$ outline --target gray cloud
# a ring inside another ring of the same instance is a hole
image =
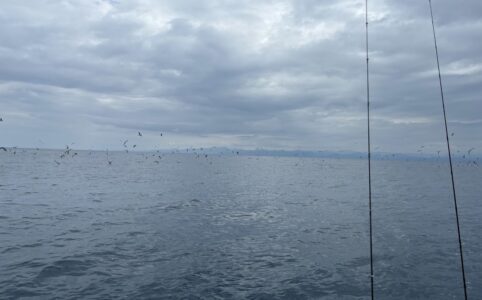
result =
[[[0,57],[3,63],[0,69],[0,113],[4,120],[0,129],[1,144],[16,146],[62,147],[71,142],[82,148],[120,148],[119,140],[135,136],[138,129],[145,133],[139,147],[228,146],[246,148],[353,150],[364,151],[366,134],[364,36],[364,1],[345,0],[341,1],[180,1],[45,1],[26,4],[11,2],[2,5],[0,36]],[[370,1],[370,44],[373,111],[373,141],[381,151],[414,152],[422,144],[432,151],[443,149],[443,128],[429,12],[427,1],[379,1]],[[482,74],[481,2],[473,0],[457,3],[442,0],[433,2],[436,19],[451,131],[455,132],[455,148],[481,147],[482,108],[480,102]],[[159,131],[164,133],[163,139],[159,140]]]

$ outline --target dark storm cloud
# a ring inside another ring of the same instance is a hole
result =
[[[102,147],[111,146],[121,137],[140,130],[146,131],[145,148],[155,144],[148,136],[162,130],[171,138],[169,146],[198,145],[217,145],[245,147],[364,150],[365,126],[364,1],[197,1],[37,1],[28,5],[15,2],[4,4],[0,14],[1,28],[0,108],[6,120],[14,120],[1,125],[10,132],[3,137],[6,143],[31,146],[32,136],[46,136],[45,141],[53,146],[65,145],[65,137],[78,140],[82,147],[93,147],[101,139]],[[436,77],[433,45],[427,1],[370,1],[370,27],[374,141],[383,151],[413,151],[422,143],[436,150],[443,144],[440,102]],[[451,128],[455,133],[456,147],[479,146],[482,115],[480,100],[482,73],[479,11],[482,4],[475,0],[462,2],[433,1],[440,46]],[[58,126],[62,122],[71,122],[73,126]]]

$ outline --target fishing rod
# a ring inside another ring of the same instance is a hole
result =
[[[443,111],[446,139],[450,170],[454,205],[456,220],[458,239],[460,257],[462,278],[463,282],[464,294],[465,300],[468,300],[467,290],[466,277],[464,265],[463,248],[459,218],[458,206],[457,201],[453,168],[451,150],[448,129],[444,94],[441,73],[440,66],[438,49],[435,29],[433,13],[431,0],[428,0],[430,8],[431,17],[435,50],[436,61],[437,63],[440,91]]]
[[[365,19],[366,31],[365,29],[366,37],[366,81],[367,115],[367,137],[368,159],[368,170],[369,192],[369,204],[369,225],[370,247],[370,276],[371,298],[373,300],[374,298],[374,279],[373,256],[373,241],[372,218],[372,195],[371,172],[371,147],[370,124],[370,96],[369,73],[369,47],[368,24],[368,0],[365,0]]]

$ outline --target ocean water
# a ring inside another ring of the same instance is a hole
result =
[[[150,154],[114,152],[110,154],[111,166],[104,152],[79,151],[77,156],[59,159],[60,151],[17,150],[16,154],[0,151],[0,299],[369,299],[369,251],[366,161],[359,159],[343,159],[219,156],[197,157],[193,155],[169,154],[157,159]],[[377,299],[462,299],[463,295],[455,221],[448,169],[445,161],[393,161],[373,161],[373,198],[375,291]],[[482,168],[459,163],[455,170],[470,299],[482,299]]]

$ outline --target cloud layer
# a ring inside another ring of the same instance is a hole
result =
[[[0,127],[1,144],[12,146],[59,147],[75,142],[77,147],[94,149],[121,148],[120,139],[134,139],[138,130],[145,134],[139,144],[143,149],[195,146],[224,146],[242,148],[303,149],[365,151],[366,125],[364,39],[364,1],[355,0],[332,1],[308,0],[258,1],[190,1],[184,0],[90,1],[72,0],[56,1],[44,0],[25,4],[15,1],[2,4],[0,35],[0,115],[5,120]],[[443,123],[433,47],[428,1],[374,1],[370,2],[370,45],[372,92],[373,142],[380,151],[414,152],[422,145],[430,151],[444,150]],[[481,1],[471,0],[458,3],[447,0],[433,1],[446,94],[449,123],[457,149],[482,146],[482,84],[482,40]]]

